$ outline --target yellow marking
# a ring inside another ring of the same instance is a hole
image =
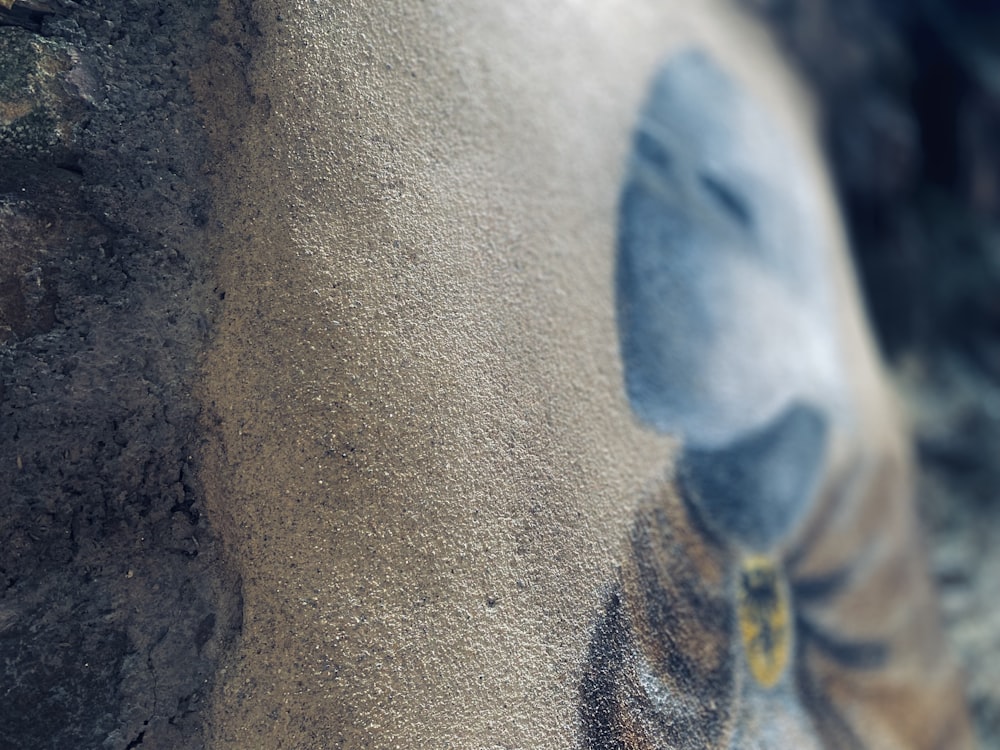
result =
[[[739,573],[737,602],[738,618],[743,647],[751,674],[758,683],[767,688],[773,687],[780,679],[788,663],[791,650],[791,617],[788,587],[783,575],[772,559],[763,555],[749,555],[743,559]]]

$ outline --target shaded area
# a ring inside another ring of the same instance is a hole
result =
[[[703,519],[725,539],[736,540],[757,551],[773,550],[794,530],[814,504],[826,448],[827,422],[813,406],[795,403],[773,420],[726,445],[715,449],[685,448],[678,477]]]
[[[1000,585],[1000,386],[1000,140],[1000,7],[980,0],[905,2],[901,0],[740,0],[767,18],[794,64],[799,65],[820,96],[827,147],[847,217],[867,304],[882,344],[914,416],[921,468],[920,501],[931,532],[933,567],[941,590],[948,632],[967,671],[970,700],[984,747],[1000,748]]]
[[[0,12],[0,468],[0,748],[203,748],[202,714],[220,657],[240,628],[239,580],[221,564],[219,542],[205,523],[196,473],[199,444],[198,407],[190,391],[220,293],[209,285],[203,228],[207,220],[206,152],[188,83],[189,72],[202,62],[214,5],[195,2],[76,3],[51,1]]]

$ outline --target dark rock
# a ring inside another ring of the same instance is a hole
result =
[[[209,202],[203,166],[207,151],[187,77],[203,60],[213,8],[209,3],[110,1],[14,15],[0,8],[0,685],[0,748],[203,748],[203,716],[221,654],[240,632],[240,582],[225,564],[216,538],[202,513],[198,478],[199,408],[190,391],[218,299],[211,290],[204,230]]]
[[[37,163],[8,160],[0,177],[0,245],[4,250],[0,272],[0,345],[16,337],[22,339],[50,331],[56,322],[58,264],[68,255],[100,252],[109,235],[87,211],[81,195],[81,180],[78,174],[54,167],[45,167]]]
[[[70,160],[73,154],[77,128],[95,93],[95,84],[78,51],[67,42],[42,37],[19,28],[0,26],[0,158],[32,158],[55,162]]]

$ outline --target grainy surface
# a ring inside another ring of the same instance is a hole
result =
[[[56,13],[37,13],[20,5],[0,14],[0,341],[0,745],[5,750],[82,748],[192,750],[203,747],[202,714],[219,654],[239,628],[239,583],[220,561],[219,544],[206,523],[196,468],[198,411],[190,389],[213,313],[216,295],[206,281],[208,258],[200,239],[208,208],[202,166],[206,150],[186,75],[200,62],[213,9],[208,2],[50,3]]]
[[[810,230],[825,240],[807,249],[829,253],[838,331],[845,341],[846,386],[857,409],[857,435],[838,431],[829,462],[842,464],[850,447],[869,457],[901,451],[891,408],[880,380],[844,261],[843,241],[811,134],[808,105],[766,44],[726,3],[509,3],[471,6],[448,2],[319,3],[262,1],[229,11],[217,38],[251,40],[250,65],[229,46],[230,71],[205,81],[203,96],[242,118],[216,132],[227,154],[218,173],[220,276],[227,302],[209,359],[205,394],[218,428],[203,471],[209,505],[245,577],[244,637],[218,680],[212,738],[217,748],[566,748],[579,746],[579,702],[588,645],[608,593],[628,560],[636,505],[668,481],[677,442],[636,421],[624,394],[613,300],[616,218],[632,130],[650,79],[666,56],[697,40],[765,106],[801,161],[821,206]],[[867,729],[881,748],[914,746],[898,738],[936,712],[915,710]],[[773,723],[754,721],[747,747],[771,747]],[[814,564],[842,555],[844,545],[826,536]],[[697,652],[702,634],[696,615],[680,637]],[[890,536],[911,554],[910,527],[901,523]],[[913,617],[910,629],[936,632],[933,618]],[[840,527],[854,533],[856,495]],[[683,558],[676,546],[656,547],[667,560]],[[936,693],[910,684],[905,688],[930,702]],[[763,699],[746,711],[768,717]]]

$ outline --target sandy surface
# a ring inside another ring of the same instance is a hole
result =
[[[202,473],[210,510],[244,579],[245,620],[242,642],[217,682],[213,747],[568,747],[574,744],[581,659],[602,593],[624,551],[635,497],[665,474],[675,447],[636,425],[623,396],[611,294],[615,207],[633,118],[653,68],[671,51],[699,39],[751,87],[811,155],[808,108],[761,38],[735,28],[722,4],[707,4],[697,13],[658,4],[509,4],[471,9],[445,4],[260,4],[229,11],[218,33],[253,39],[252,64],[245,72],[237,49],[222,43],[223,64],[201,82],[202,97],[245,119],[213,134],[228,152],[217,171],[219,283],[227,302],[200,396],[210,411],[215,438]],[[867,342],[850,314],[847,328],[857,341],[858,387],[877,399]],[[817,230],[841,243],[834,220]]]

